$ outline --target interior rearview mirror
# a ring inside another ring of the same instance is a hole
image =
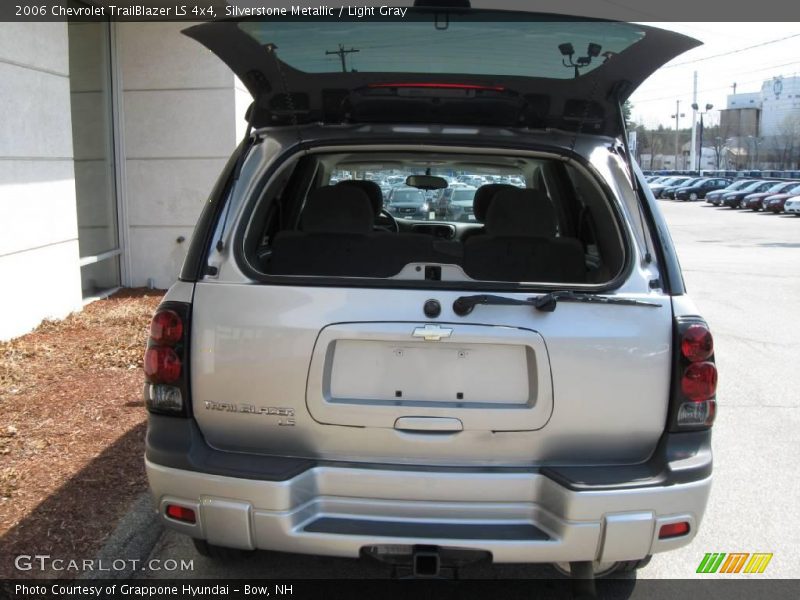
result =
[[[446,179],[437,176],[423,175],[411,175],[406,178],[406,185],[420,189],[429,190],[442,189],[448,187],[448,183]]]

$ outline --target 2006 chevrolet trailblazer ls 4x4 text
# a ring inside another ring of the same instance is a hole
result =
[[[717,376],[711,333],[685,291],[677,256],[658,208],[627,148],[621,104],[652,71],[698,42],[680,35],[635,24],[494,11],[415,8],[404,22],[219,21],[193,26],[184,32],[223,59],[253,95],[246,136],[222,174],[197,225],[180,277],[154,316],[146,356],[147,474],[165,525],[192,537],[203,554],[252,549],[409,561],[420,574],[436,574],[442,564],[483,558],[501,562],[561,563],[574,574],[602,574],[643,565],[651,555],[689,544],[700,526],[711,484],[711,437]],[[436,211],[437,192],[468,180],[475,189],[473,200],[456,222]],[[384,190],[422,190],[414,206],[385,204]],[[345,58],[325,54],[343,41],[363,51]]]

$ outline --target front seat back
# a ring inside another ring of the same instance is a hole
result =
[[[353,186],[337,186],[320,187],[309,194],[301,216],[300,231],[281,231],[275,237],[270,258],[266,270],[273,274],[329,276],[372,276],[372,271],[379,268],[374,253],[370,253],[371,235],[374,216],[371,202],[365,192]]]
[[[338,182],[337,186],[350,186],[354,188],[359,189],[367,195],[370,201],[374,215],[377,216],[383,208],[383,194],[381,188],[376,182],[368,180],[343,180]]]
[[[585,282],[586,274],[583,245],[575,238],[558,237],[558,223],[555,210],[548,197],[541,190],[531,189],[502,190],[493,198],[486,214],[485,226],[486,235],[472,237],[464,243],[464,270],[473,279],[503,281],[579,283]]]
[[[510,184],[494,183],[481,185],[475,192],[473,203],[473,212],[476,222],[485,223],[486,218],[490,204],[499,191],[520,189]]]

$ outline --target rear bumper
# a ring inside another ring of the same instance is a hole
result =
[[[356,557],[365,546],[424,545],[489,551],[496,562],[544,562],[590,560],[633,560],[688,544],[698,531],[710,488],[710,451],[704,441],[692,455],[686,443],[660,443],[658,454],[673,453],[672,467],[663,464],[662,479],[646,473],[645,464],[627,473],[628,481],[614,480],[615,468],[523,469],[434,469],[388,465],[363,466],[319,463],[283,458],[234,456],[251,470],[217,474],[220,463],[199,470],[190,462],[179,467],[160,464],[151,417],[146,465],[150,485],[165,526],[225,547]],[[198,516],[196,524],[187,524],[165,517],[166,505],[173,503],[193,508]],[[690,522],[690,534],[677,538],[658,540],[660,526],[679,521]],[[269,478],[257,463],[274,461],[275,468]],[[177,419],[154,417],[160,421],[164,419],[177,426]]]

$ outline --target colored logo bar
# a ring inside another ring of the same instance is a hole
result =
[[[697,568],[696,573],[712,574],[719,573],[734,574],[743,573],[750,574],[763,573],[774,555],[771,553],[706,553]]]

